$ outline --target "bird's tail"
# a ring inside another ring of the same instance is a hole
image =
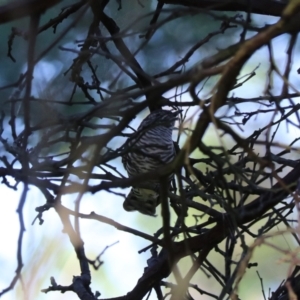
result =
[[[155,215],[157,205],[159,204],[159,195],[160,194],[155,191],[148,189],[136,188],[132,188],[130,192],[126,198],[123,204],[123,208],[127,211],[138,211],[141,213],[148,215]]]

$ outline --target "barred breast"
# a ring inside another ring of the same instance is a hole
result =
[[[176,153],[172,139],[172,132],[175,122],[180,111],[173,112],[159,109],[153,112],[144,119],[135,134],[130,137],[127,142],[128,152],[122,156],[122,161],[129,177],[133,177],[156,169],[170,162],[174,159]],[[149,180],[145,183],[150,188],[143,188],[133,187],[124,202],[123,206],[126,211],[134,211],[136,210],[144,214],[153,215],[155,214],[156,206],[160,203],[159,196],[159,180]],[[173,177],[173,173],[168,177],[170,182]]]

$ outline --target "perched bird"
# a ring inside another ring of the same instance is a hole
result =
[[[160,109],[154,111],[143,120],[135,134],[134,134],[127,140],[128,152],[122,156],[122,161],[128,173],[129,177],[133,177],[156,169],[172,161],[175,156],[175,150],[172,139],[172,132],[176,119],[178,119],[178,115],[181,111],[172,112],[170,111]],[[133,187],[123,203],[123,206],[126,211],[134,211],[136,210],[144,214],[151,215],[155,215],[156,207],[160,202],[159,197],[160,190],[159,185],[159,180],[149,180],[145,183],[150,187],[148,188]],[[168,177],[170,182],[173,177],[173,173]]]

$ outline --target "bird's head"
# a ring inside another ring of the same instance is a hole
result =
[[[164,126],[169,128],[173,128],[175,123],[175,121],[179,119],[179,115],[182,111],[183,110],[171,111],[159,109],[154,111],[145,118],[141,124],[139,128],[140,129],[153,126],[153,125],[158,126]]]

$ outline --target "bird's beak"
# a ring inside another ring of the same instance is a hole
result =
[[[178,110],[173,112],[172,113],[174,117],[175,122],[177,120],[179,120],[179,114],[184,111],[181,109]]]

